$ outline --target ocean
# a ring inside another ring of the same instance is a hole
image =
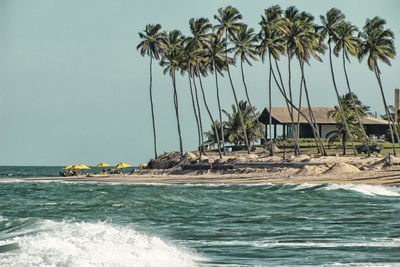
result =
[[[34,167],[0,167],[0,266],[400,266],[400,188],[385,186],[320,184],[316,185],[274,184],[246,185],[211,184],[142,184],[26,181],[13,179],[19,177],[54,176],[53,172],[44,174],[46,167],[39,171]],[[55,167],[47,167],[48,172],[53,169],[58,173]]]

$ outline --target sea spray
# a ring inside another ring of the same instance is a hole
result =
[[[44,220],[37,223],[35,229],[30,229],[36,233],[22,236],[18,236],[8,240],[3,240],[0,244],[18,244],[18,250],[10,251],[1,255],[0,262],[0,266],[196,266],[195,262],[196,256],[181,248],[178,248],[164,241],[158,237],[152,236],[137,232],[129,227],[115,226],[107,222],[90,223],[82,222],[56,222],[49,220]]]

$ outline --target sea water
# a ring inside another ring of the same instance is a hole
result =
[[[286,184],[237,185],[219,184],[178,184],[170,185],[164,184],[82,183],[26,181],[6,178],[0,178],[0,266],[400,266],[400,189],[395,187],[363,185],[306,184],[302,185]]]

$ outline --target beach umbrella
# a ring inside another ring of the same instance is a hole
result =
[[[101,163],[95,166],[98,167],[104,167],[111,166],[107,164],[102,162],[103,163]]]
[[[120,163],[114,168],[118,169],[122,168],[131,167],[131,165],[121,162],[122,163]]]
[[[82,169],[81,165],[71,165],[70,169]]]
[[[91,168],[83,164],[79,164],[81,165],[78,165],[80,169],[91,169]]]
[[[71,169],[73,165],[69,165],[63,168],[64,169]]]

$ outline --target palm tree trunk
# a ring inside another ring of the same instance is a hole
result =
[[[272,89],[271,78],[272,70],[271,57],[271,53],[269,53],[269,76],[268,80],[269,85],[268,85],[269,107],[269,127],[270,151],[270,155],[273,156],[275,151],[274,150],[274,146],[272,136],[272,96]]]
[[[343,51],[342,55],[343,63],[343,67],[347,85],[348,89],[352,102],[353,106],[357,119],[359,126],[361,129],[363,135],[364,141],[365,146],[366,144],[368,156],[371,156],[371,153],[368,144],[368,138],[367,136],[364,128],[361,121],[356,105],[353,95],[350,85],[349,81],[345,64],[345,46],[342,47]]]
[[[152,118],[153,133],[154,151],[154,159],[158,158],[157,157],[157,148],[156,133],[155,120],[154,113],[154,109],[152,93],[152,56],[150,56],[150,91],[149,89],[150,95],[151,110]]]
[[[228,59],[227,45],[228,35],[227,31],[225,31],[226,40],[225,41],[225,47],[226,53],[225,51],[226,59],[226,65],[229,79],[234,97],[235,103],[238,110],[239,115],[243,131],[247,153],[250,154],[250,149],[248,140],[247,135],[246,128],[243,119],[242,113],[240,109],[237,97],[234,86],[232,80],[229,66]]]
[[[266,142],[264,130],[263,130],[258,118],[256,115],[256,114],[254,111],[254,109],[249,97],[248,92],[247,84],[246,84],[244,75],[243,66],[243,61],[241,61],[241,71],[243,84],[245,89],[246,97],[250,106],[253,116],[256,121],[258,126],[263,140]]]
[[[292,93],[291,80],[291,59],[290,50],[288,44],[287,44],[286,48],[288,52],[287,54],[288,60],[288,84],[289,98],[292,103],[293,103]],[[299,128],[297,128],[296,131],[297,132],[295,140],[295,155],[296,153],[296,149],[298,152],[299,155],[300,153],[299,145],[298,143],[299,141],[297,137],[299,136]],[[294,129],[294,124],[293,107],[291,107],[291,109],[289,113],[291,114],[291,118],[292,126]]]
[[[308,107],[311,121],[314,125],[314,134],[320,145],[322,150],[321,153],[322,155],[327,156],[326,151],[321,139],[319,132],[317,129],[316,125],[316,121],[313,113],[312,110],[310,101],[308,91],[306,84],[306,81],[304,73],[304,62],[303,62],[299,60],[299,64],[300,64],[302,78],[304,86],[304,90],[306,97]]]
[[[291,120],[292,131],[293,137],[295,143],[294,147],[294,151],[295,155],[299,155],[300,153],[300,148],[298,143],[299,141],[299,137],[297,134],[298,131],[297,130],[295,135],[294,119],[293,108],[292,109],[286,101],[286,103]],[[286,93],[285,87],[284,86],[282,77],[279,66],[275,57],[275,65],[278,72],[278,74],[283,91]]]
[[[193,110],[196,122],[197,129],[198,135],[198,145],[200,157],[201,157],[202,153],[201,146],[201,137],[199,121],[196,108],[193,91],[191,79],[190,69],[190,65],[189,63],[188,80],[189,78],[190,91],[192,103]]]
[[[342,141],[343,151],[343,155],[346,155],[346,135],[345,133],[342,137]]]
[[[225,143],[225,139],[224,134],[225,136],[224,129],[224,123],[222,120],[222,114],[220,100],[219,91],[218,78],[218,74],[216,69],[214,66],[214,71],[216,87],[217,99],[218,104],[219,116],[221,128],[221,135],[223,150],[223,154],[226,155]],[[213,63],[215,67],[215,63],[213,61]]]
[[[183,151],[183,146],[181,132],[179,116],[179,109],[177,93],[176,87],[175,72],[173,72],[172,79],[174,91],[174,103],[176,116],[178,132],[180,149],[180,152],[182,155]]]
[[[220,140],[219,137],[218,130],[216,126],[215,122],[209,109],[206,99],[203,87],[201,77],[200,73],[198,77],[203,98],[204,104],[205,106],[211,121],[214,128],[215,134],[216,134],[218,149],[220,159],[222,159],[221,148]]]
[[[346,131],[350,139],[354,155],[356,156],[357,154],[354,144],[353,138],[349,129],[344,113],[343,106],[341,102],[339,93],[338,92],[336,83],[334,73],[332,62],[331,47],[330,40],[328,40],[329,54],[329,58],[331,74],[334,87],[339,107],[340,112],[343,122],[345,126]]]
[[[276,84],[281,94],[284,98],[293,108],[295,110],[305,119],[312,129],[314,133],[318,130],[316,128],[315,126],[310,120],[308,117],[306,117],[304,113],[297,107],[294,104],[287,96],[285,92],[284,92],[280,86],[273,70],[272,68],[272,74]]]
[[[380,72],[378,67],[377,64],[374,67],[374,71],[379,84],[380,89],[383,102],[385,110],[388,120],[389,127],[391,135],[392,140],[393,150],[394,156],[398,156],[397,155],[395,144],[395,141],[392,127],[392,123],[393,119],[389,111],[387,106],[386,101],[383,90],[383,88],[380,77]],[[396,127],[395,129],[396,135],[398,142],[400,142],[399,136]]]
[[[192,78],[195,91],[195,95],[197,108],[199,121],[200,128],[201,144],[201,148],[200,148],[204,155],[206,155],[206,153],[204,147],[204,138],[203,133],[204,133],[202,125],[201,109],[200,109],[198,93],[196,82],[194,76]]]

